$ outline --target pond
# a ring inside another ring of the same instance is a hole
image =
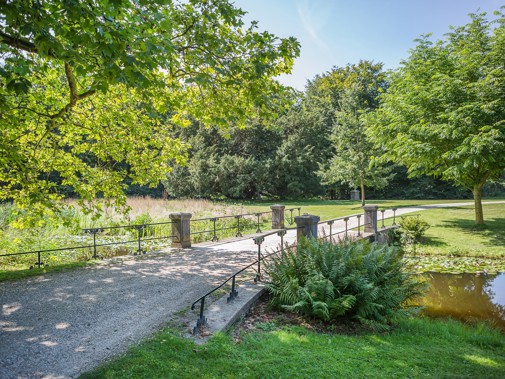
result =
[[[492,275],[482,274],[461,274],[429,273],[423,275],[431,285],[425,296],[420,303],[425,306],[423,313],[432,317],[451,317],[466,321],[485,320],[505,331],[505,273]]]

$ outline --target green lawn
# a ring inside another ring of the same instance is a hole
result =
[[[414,213],[412,215],[417,214],[431,225],[421,243],[417,246],[415,255],[408,258],[411,271],[422,272],[434,271],[439,272],[462,273],[487,272],[492,273],[505,272],[505,204],[484,204],[485,225],[477,226],[474,221],[474,207],[460,207],[437,209],[432,209]]]
[[[361,201],[333,200],[305,200],[303,201],[280,201],[280,203],[286,206],[286,209],[300,207],[302,213],[307,213],[319,216],[322,220],[326,220],[334,218],[341,217],[353,214],[362,213]],[[470,199],[458,200],[368,200],[366,204],[373,205],[378,205],[381,209],[386,208],[393,208],[431,204],[459,203],[464,202],[473,202]],[[248,202],[247,201],[239,203],[252,212],[268,211],[272,201],[262,201]],[[290,212],[286,212],[287,217]],[[297,215],[295,210],[294,215]]]
[[[277,326],[273,323],[258,324],[256,330],[240,333],[240,339],[235,335],[218,334],[201,346],[191,341],[178,336],[174,331],[162,331],[153,338],[133,348],[124,356],[86,375],[82,378],[429,378],[505,378],[505,336],[482,325],[470,328],[454,321],[445,321],[416,318],[401,322],[393,332],[385,334],[368,334],[356,336],[317,333],[298,326]]]
[[[474,207],[459,207],[440,209],[435,209],[418,212],[419,215],[431,225],[422,244],[422,252],[428,254],[438,254],[463,256],[505,257],[505,204],[484,204],[485,225],[476,225],[474,221]]]

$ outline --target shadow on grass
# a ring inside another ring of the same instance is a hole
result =
[[[466,234],[474,235],[478,235],[486,240],[484,244],[488,246],[501,246],[505,247],[505,218],[496,218],[492,219],[486,219],[484,225],[477,225],[474,220],[450,220],[444,221],[444,225],[440,227],[449,228],[456,228]]]
[[[438,247],[447,246],[448,244],[442,239],[441,238],[432,236],[433,237],[428,237],[424,236],[421,241],[421,244],[425,246]]]

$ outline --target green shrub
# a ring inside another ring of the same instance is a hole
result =
[[[274,256],[266,265],[266,271],[270,278],[267,289],[272,294],[272,305],[291,311],[333,322],[340,317],[352,318],[377,330],[387,329],[392,319],[398,316],[407,316],[419,309],[404,307],[405,302],[421,294],[424,286],[410,275],[402,271],[402,251],[396,247],[362,242],[348,242],[335,245],[328,242],[311,239],[301,241],[296,248],[286,250],[278,256]]]
[[[400,227],[399,231],[400,235],[400,241],[401,245],[408,248],[415,254],[416,252],[416,245],[420,242],[426,231],[430,226],[426,221],[417,216],[408,216],[400,218],[402,219],[399,222]]]

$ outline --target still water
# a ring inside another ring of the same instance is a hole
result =
[[[424,314],[434,317],[451,317],[466,321],[486,320],[505,331],[505,273],[493,275],[428,273],[425,277],[431,285],[424,298],[422,299],[421,304],[425,306]]]

